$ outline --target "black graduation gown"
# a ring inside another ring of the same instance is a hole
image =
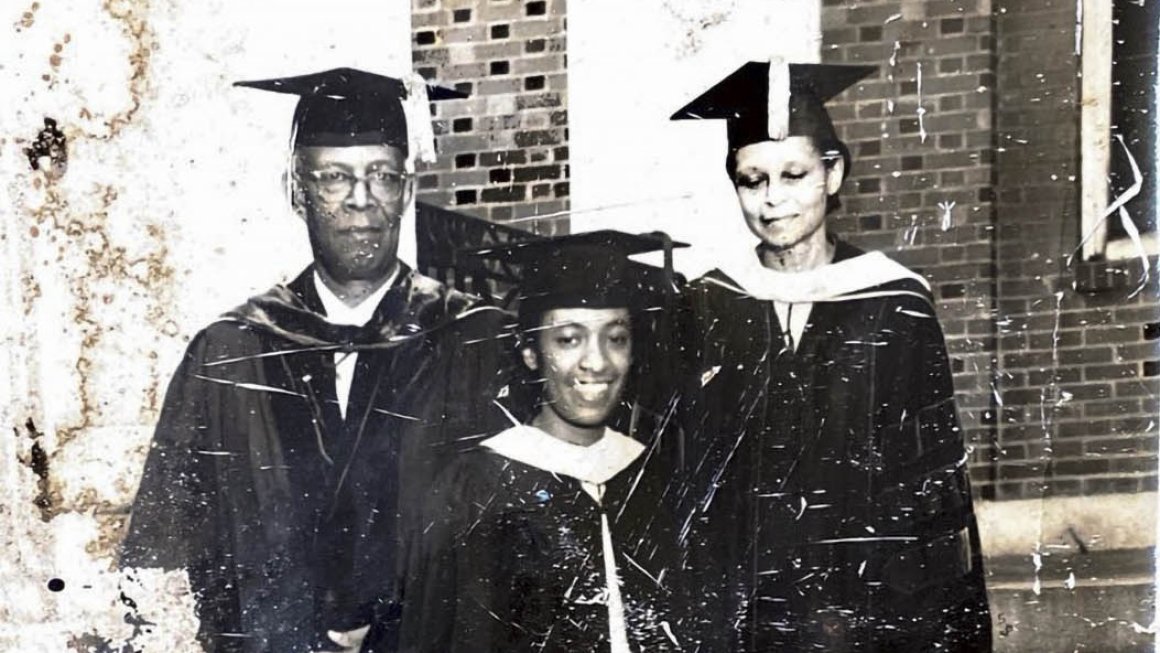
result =
[[[201,640],[207,651],[276,651],[280,653],[325,649],[325,630],[350,628],[397,615],[395,585],[402,554],[399,543],[446,451],[458,440],[488,427],[483,418],[501,380],[503,339],[497,337],[507,319],[498,309],[472,309],[475,300],[404,268],[365,328],[329,325],[308,269],[287,287],[276,287],[195,336],[170,384],[134,505],[120,566],[187,569],[197,598]],[[307,343],[354,343],[359,354],[344,421],[335,398],[334,347]]]
[[[609,622],[606,602],[600,598],[607,587],[602,549],[601,508],[608,516],[626,616],[628,640],[633,651],[675,651],[684,634],[682,618],[669,612],[676,583],[677,554],[672,511],[663,506],[672,476],[669,461],[652,445],[625,469],[608,481],[602,503],[598,505],[577,480],[509,459],[483,447],[463,454],[450,464],[435,483],[423,522],[426,527],[413,550],[419,559],[408,567],[414,573],[407,583],[407,610],[403,616],[403,651],[441,653],[609,651]]]
[[[690,447],[694,509],[692,542],[699,544],[704,607],[714,615],[715,628],[705,636],[722,650],[927,651],[990,651],[990,623],[979,542],[966,471],[963,437],[958,421],[944,340],[928,291],[914,280],[897,281],[866,290],[902,292],[885,296],[814,305],[796,352],[787,346],[773,304],[722,287],[711,280],[738,285],[718,270],[688,287],[696,364],[691,369],[683,419]],[[835,261],[863,252],[838,241]]]

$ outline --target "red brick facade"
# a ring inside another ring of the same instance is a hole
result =
[[[417,71],[427,78],[471,93],[469,99],[436,103],[435,129],[439,161],[420,170],[418,200],[540,233],[561,233],[567,230],[567,218],[558,216],[569,208],[565,0],[412,0],[413,61]],[[554,216],[537,221],[533,216]]]
[[[835,63],[868,63],[880,66],[880,72],[832,104],[832,115],[855,160],[842,194],[844,209],[834,220],[834,229],[862,247],[890,252],[895,258],[924,273],[931,282],[951,356],[961,414],[968,439],[977,445],[972,473],[980,489],[989,481],[988,444],[996,440],[998,415],[995,393],[997,327],[993,316],[995,300],[995,163],[993,94],[995,89],[994,22],[984,2],[907,2],[888,0],[875,2],[825,2],[823,8],[823,61]]]
[[[854,154],[855,164],[842,196],[846,208],[835,227],[854,242],[890,252],[931,279],[955,368],[956,388],[967,434],[975,449],[971,459],[972,478],[983,497],[1009,499],[1156,489],[1159,312],[1155,279],[1133,298],[1141,263],[1118,265],[1066,261],[1079,243],[1079,58],[1076,54],[1076,2],[1068,0],[842,0],[824,0],[823,57],[825,61],[881,64],[883,72],[835,102],[833,115]]]
[[[1000,498],[1029,491],[1028,480],[1044,479],[1047,491],[1060,495],[1156,490],[1158,402],[1160,382],[1155,366],[1160,357],[1155,324],[1160,318],[1156,278],[1132,298],[1138,285],[1141,264],[1075,263],[1069,267],[1065,258],[1079,245],[1079,57],[1075,56],[1076,3],[1059,0],[1003,0],[996,5],[1000,58],[997,120],[999,236],[1000,313],[1007,321],[1000,343],[1004,405],[1000,444],[991,454],[996,466]]]

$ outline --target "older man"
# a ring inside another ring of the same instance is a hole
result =
[[[430,134],[427,87],[348,68],[239,85],[300,96],[293,122],[290,186],[293,207],[306,224],[314,260],[296,279],[249,300],[196,334],[170,385],[134,506],[121,566],[187,569],[197,598],[203,646],[212,651],[355,651],[369,623],[389,623],[399,610],[394,582],[402,556],[398,549],[411,510],[451,442],[489,428],[483,415],[498,382],[502,314],[415,272],[397,259],[401,217],[412,197],[411,155],[432,152],[430,143],[416,143],[415,132]],[[448,90],[432,88],[430,100],[457,96]]]

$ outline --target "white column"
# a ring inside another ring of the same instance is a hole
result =
[[[572,179],[572,231],[613,228],[636,232],[663,229],[678,239],[697,244],[696,251],[678,253],[678,267],[693,274],[715,260],[718,245],[732,238],[747,238],[733,191],[724,173],[725,127],[723,121],[669,122],[669,115],[745,62],[779,55],[791,61],[819,61],[820,4],[818,0],[638,0],[585,0],[568,6],[570,151]]]
[[[1105,0],[1076,0],[1080,12],[1077,29],[1081,29],[1081,182],[1081,221],[1084,237],[1092,234],[1083,247],[1083,259],[1104,253],[1107,237],[1106,221],[1101,220],[1108,203],[1108,174],[1111,157],[1110,140],[1112,62],[1112,3]]]

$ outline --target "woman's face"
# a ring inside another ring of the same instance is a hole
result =
[[[828,167],[810,137],[792,136],[783,140],[758,142],[740,148],[736,154],[736,168],[733,181],[747,226],[766,246],[776,249],[787,249],[806,241],[812,236],[825,234],[824,227],[828,195],[837,193],[842,182],[844,164],[840,158]]]
[[[549,310],[544,316],[541,329],[537,334],[538,350],[529,347],[523,350],[524,362],[528,367],[541,373],[545,381],[545,392],[548,405],[557,416],[573,426],[588,428],[603,425],[619,401],[631,364],[632,342],[629,310],[624,308],[598,309],[569,308]]]

